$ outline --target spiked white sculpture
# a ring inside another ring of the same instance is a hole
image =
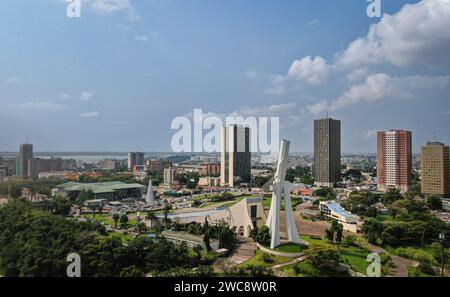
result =
[[[285,180],[287,165],[289,157],[289,153],[290,141],[283,140],[281,143],[277,169],[274,178],[273,191],[270,211],[268,217],[266,224],[270,231],[271,237],[271,248],[273,249],[280,245],[280,214],[282,195],[284,197],[286,220],[287,236],[289,241],[300,244],[300,237],[297,230],[292,210],[290,193],[293,185],[289,182]]]
[[[149,184],[146,199],[147,206],[155,206],[155,202],[153,189],[152,186],[152,181],[150,177]]]

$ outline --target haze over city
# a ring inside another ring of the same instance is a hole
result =
[[[366,16],[367,1],[355,0],[330,4],[329,0],[311,1],[284,1],[277,3],[254,1],[121,1],[119,6],[106,2],[84,1],[81,19],[71,19],[65,15],[65,1],[18,1],[8,0],[3,2],[0,18],[0,34],[2,41],[0,58],[0,151],[14,151],[29,137],[38,151],[125,151],[136,149],[147,151],[170,151],[171,122],[174,117],[192,113],[195,108],[201,108],[207,113],[222,115],[236,114],[244,116],[280,116],[281,138],[292,139],[292,151],[311,152],[313,147],[313,119],[323,117],[329,112],[332,117],[342,120],[342,143],[344,152],[375,152],[375,131],[390,129],[412,130],[414,151],[433,137],[434,130],[438,140],[449,143],[450,136],[447,130],[450,123],[449,89],[450,85],[449,33],[450,21],[428,0],[416,5],[419,1],[383,1],[384,17],[371,19]],[[410,23],[416,24],[422,30],[412,34]]]

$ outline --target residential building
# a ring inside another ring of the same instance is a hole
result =
[[[314,120],[314,166],[315,186],[322,186],[333,187],[335,183],[339,182],[341,179],[341,121],[329,118]]]
[[[378,183],[377,187],[379,191],[385,192],[391,189],[397,189],[402,192],[406,192],[410,191],[412,183],[412,134],[410,131],[398,130],[391,130],[389,131],[381,131],[377,133],[377,173]]]
[[[250,128],[236,125],[221,128],[221,163],[220,167],[221,173],[221,184],[233,187],[242,183],[250,183],[251,179],[251,160],[250,137]]]
[[[450,151],[449,146],[445,146],[443,143],[435,142],[429,142],[424,146],[422,148],[421,167],[421,190],[423,194],[436,195],[447,197],[450,196]]]

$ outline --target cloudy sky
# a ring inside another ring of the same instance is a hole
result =
[[[122,151],[132,150],[159,151],[170,150],[171,137],[175,132],[170,129],[172,118],[192,114],[194,108],[202,108],[204,112],[223,115],[236,114],[244,116],[280,116],[281,137],[291,139],[294,151],[311,151],[313,144],[313,119],[329,115],[342,121],[343,130],[342,143],[344,152],[375,152],[374,131],[397,128],[412,130],[415,151],[436,133],[437,139],[450,144],[450,0],[382,0],[382,18],[369,18],[366,14],[367,2],[363,0],[282,0],[278,1],[238,0],[82,0],[82,18],[67,18],[65,0],[3,0],[0,16],[0,151],[14,150],[29,137],[37,151],[89,151],[93,150]]]

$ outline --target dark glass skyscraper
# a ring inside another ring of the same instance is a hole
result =
[[[19,164],[18,176],[23,178],[28,176],[28,160],[29,160],[33,158],[33,145],[31,144],[21,144],[18,158]]]
[[[341,179],[341,121],[329,118],[315,120],[314,125],[314,161],[315,183],[316,186],[332,186]]]

